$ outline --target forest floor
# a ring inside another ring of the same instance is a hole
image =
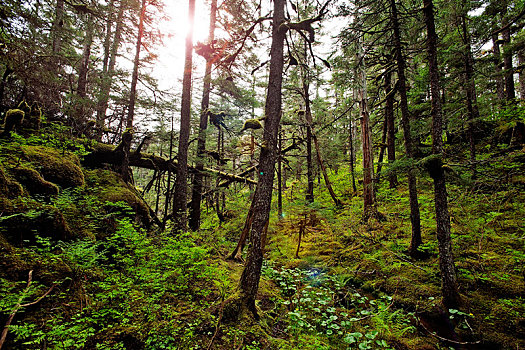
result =
[[[240,235],[249,204],[249,191],[233,184],[227,197],[228,220],[220,223],[213,209],[204,210],[201,230],[175,237],[150,225],[149,209],[138,193],[110,170],[83,168],[81,158],[90,151],[83,145],[62,137],[59,129],[39,135],[0,140],[0,324],[11,322],[5,346],[11,349],[451,349],[525,349],[525,239],[524,149],[492,159],[491,180],[483,179],[471,184],[453,173],[449,174],[449,196],[454,254],[463,304],[459,309],[443,310],[440,301],[440,283],[431,181],[423,174],[418,178],[423,238],[420,257],[413,259],[407,253],[410,237],[407,191],[403,185],[391,190],[383,180],[377,192],[378,208],[386,220],[362,222],[362,198],[350,192],[349,176],[344,168],[330,174],[337,194],[345,202],[342,208],[335,207],[319,183],[315,203],[305,203],[302,183],[294,181],[284,192],[283,218],[278,218],[273,207],[258,298],[259,322],[246,313],[238,320],[225,309],[225,302],[236,294],[243,264],[225,260]]]

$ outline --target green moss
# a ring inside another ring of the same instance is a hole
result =
[[[41,109],[37,106],[32,104],[30,113],[26,117],[23,123],[23,127],[26,128],[35,130],[39,130],[42,118],[42,113]]]
[[[24,167],[18,167],[11,170],[15,175],[16,179],[24,186],[31,195],[36,195],[53,196],[59,194],[59,188],[54,184],[43,179],[42,177],[36,170]]]
[[[64,188],[83,186],[85,182],[83,173],[80,167],[80,163],[78,157],[73,154],[63,154],[56,150],[51,148],[36,146],[23,146],[24,153],[29,160],[39,172],[43,175],[45,179],[54,183]]]
[[[33,205],[26,207],[24,211],[20,211],[14,214],[2,217],[0,229],[0,233],[11,243],[17,245],[23,245],[26,241],[35,242],[36,236],[48,237],[55,240],[67,240],[72,238],[72,232],[60,211],[55,207],[48,205],[42,205],[38,203],[33,203]],[[22,208],[16,208],[19,210]]]
[[[25,114],[23,110],[19,109],[10,109],[5,113],[4,122],[3,120],[4,126],[4,134],[9,134],[11,131],[20,127],[24,119]]]
[[[263,128],[261,122],[257,119],[246,119],[244,123],[241,131],[243,131],[249,129],[255,130]]]
[[[21,185],[6,174],[2,166],[0,166],[0,199],[9,199],[16,198],[23,195],[23,189]],[[0,207],[1,210],[1,204]]]
[[[151,219],[148,206],[135,192],[131,186],[125,183],[119,175],[108,170],[98,169],[86,171],[87,184],[93,191],[93,193],[102,203],[107,202],[115,203],[120,201],[125,202],[132,208],[136,215],[136,219],[144,225],[149,226]]]

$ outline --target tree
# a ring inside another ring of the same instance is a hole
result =
[[[184,232],[186,228],[187,186],[188,166],[188,143],[190,131],[191,97],[191,90],[193,43],[193,34],[195,11],[195,0],[189,0],[189,7],[188,11],[189,25],[185,46],[185,59],[183,79],[183,86],[181,106],[181,116],[179,140],[179,144],[177,156],[178,164],[175,183],[175,191],[173,201],[173,217],[174,223],[173,232]]]
[[[370,218],[377,217],[377,209],[375,201],[375,195],[374,184],[372,148],[369,115],[368,108],[367,87],[367,83],[365,63],[365,55],[360,42],[358,40],[358,49],[356,55],[356,59],[357,65],[356,69],[357,83],[357,93],[359,104],[361,127],[361,133],[363,153],[363,194],[364,212],[363,217],[365,221]]]
[[[284,12],[285,0],[274,0],[272,24],[272,42],[270,52],[270,65],[268,86],[265,109],[265,122],[263,136],[263,145],[259,159],[259,177],[253,200],[253,217],[250,232],[248,258],[241,276],[240,283],[241,295],[243,302],[256,316],[255,299],[258,288],[263,260],[262,239],[263,230],[269,218],[271,199],[273,184],[277,137],[281,115],[281,103],[282,99],[281,92],[283,78],[282,74],[284,62],[284,41],[287,29],[283,24],[285,20]]]
[[[211,72],[214,61],[214,57],[209,53],[202,56],[206,59],[206,65],[204,79],[203,93],[201,103],[201,110],[197,148],[197,162],[196,167],[197,171],[194,175],[192,193],[192,197],[190,205],[189,226],[191,230],[197,230],[200,225],[200,214],[203,185],[203,174],[202,170],[204,166],[203,158],[206,147],[206,130],[208,126],[208,113],[211,85]],[[210,7],[210,24],[207,45],[211,46],[214,40],[214,36],[216,23],[217,1],[212,0]]]
[[[443,304],[448,308],[457,308],[461,303],[461,298],[459,294],[452,250],[450,227],[450,218],[448,208],[446,185],[442,159],[443,155],[443,142],[442,137],[443,129],[441,100],[440,95],[438,62],[437,59],[437,36],[435,26],[433,4],[432,0],[423,0],[423,9],[425,24],[427,31],[427,47],[430,87],[431,98],[432,132],[432,157],[427,163],[427,167],[434,182],[434,195],[436,219],[436,230],[438,242],[439,256],[439,264],[440,268],[443,300]]]
[[[321,19],[325,13],[327,2],[321,9],[318,16],[295,23],[285,21],[285,0],[274,0],[272,23],[272,42],[270,52],[270,64],[268,86],[265,108],[265,121],[262,146],[259,161],[259,177],[253,200],[253,220],[250,231],[250,246],[246,263],[240,281],[241,298],[244,305],[258,318],[255,306],[255,300],[260,279],[263,259],[262,240],[263,233],[269,220],[270,208],[272,196],[275,163],[277,152],[277,142],[281,112],[283,72],[284,60],[284,42],[287,30],[291,29],[308,32],[312,42],[314,30],[311,24]]]
[[[398,89],[400,96],[401,122],[403,132],[405,152],[410,161],[414,161],[415,152],[411,133],[410,120],[408,105],[407,90],[405,70],[406,65],[402,49],[402,42],[396,0],[390,0],[390,6],[392,22],[394,49],[397,66],[398,84]],[[412,165],[407,174],[409,193],[410,211],[411,225],[412,229],[411,242],[409,250],[410,254],[414,256],[417,252],[418,247],[422,242],[421,236],[420,217],[417,189],[417,182],[415,174],[415,170]]]
[[[117,54],[120,45],[122,33],[124,11],[126,7],[126,1],[121,0],[118,9],[114,33],[111,31],[113,19],[114,6],[115,0],[110,3],[107,16],[106,35],[104,46],[104,55],[101,82],[100,90],[96,110],[96,123],[97,127],[96,134],[96,139],[100,141],[101,140],[105,123],[106,113],[108,108],[110,92],[115,69]]]

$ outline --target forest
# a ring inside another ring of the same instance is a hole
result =
[[[525,0],[176,0],[2,0],[0,10],[0,349],[521,349],[525,346]]]

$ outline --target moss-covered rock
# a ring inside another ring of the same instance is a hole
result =
[[[135,220],[148,227],[150,226],[151,220],[147,204],[142,200],[131,186],[125,183],[119,175],[109,170],[95,169],[86,172],[86,178],[87,186],[93,189],[93,193],[102,203],[107,202],[115,203],[118,202],[125,202],[132,208],[136,215]]]
[[[17,213],[2,217],[0,224],[0,232],[10,244],[19,245],[27,241],[31,242],[35,241],[36,236],[48,237],[55,240],[67,240],[72,238],[72,232],[63,215],[57,208],[47,205],[40,205],[35,203],[32,207]]]
[[[4,169],[0,165],[0,198],[9,199],[17,198],[23,194],[23,189],[21,185],[17,182],[12,179],[5,173]],[[0,208],[1,210],[1,205]]]
[[[80,167],[80,163],[78,157],[73,154],[63,154],[56,150],[51,148],[36,146],[24,146],[23,149],[25,155],[38,171],[48,180],[64,188],[72,187],[83,186],[85,182],[83,173]]]
[[[15,175],[16,179],[24,186],[31,195],[36,195],[53,196],[59,194],[59,188],[54,184],[50,182],[45,180],[36,170],[30,168],[22,167],[18,167],[11,170]]]

